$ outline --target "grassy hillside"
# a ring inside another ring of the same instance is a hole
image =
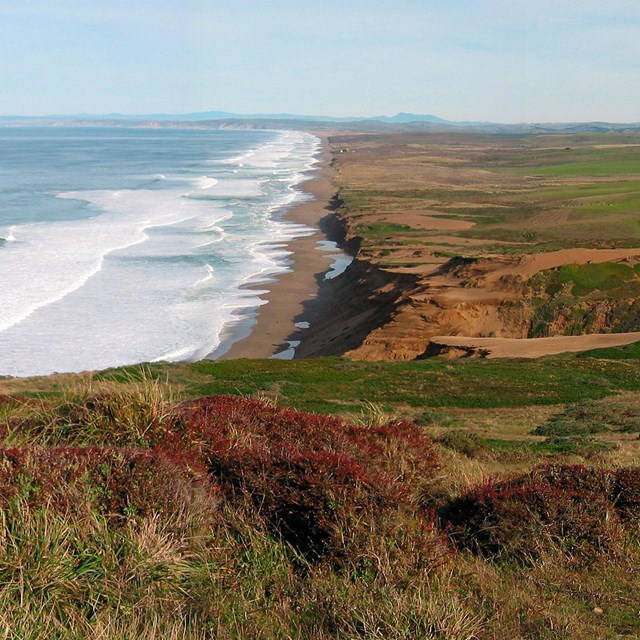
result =
[[[83,375],[0,381],[0,496],[3,502],[0,574],[0,625],[8,638],[450,638],[632,638],[638,636],[640,465],[640,351],[638,345],[533,361],[427,361],[408,363],[355,363],[337,359],[292,362],[248,360],[136,367]]]

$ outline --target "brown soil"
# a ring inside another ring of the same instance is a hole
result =
[[[403,214],[401,220],[401,224],[417,229],[432,230],[463,230],[472,228],[476,223],[463,220],[459,220],[442,217],[435,217],[429,213],[439,214],[435,211],[420,213],[411,211]],[[398,217],[392,218],[386,215],[377,216],[375,215],[369,215],[368,220],[374,222],[382,222],[399,223]]]

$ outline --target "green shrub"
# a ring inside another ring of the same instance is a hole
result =
[[[444,447],[462,454],[470,458],[476,457],[487,450],[486,442],[476,434],[461,430],[448,430],[435,440]]]
[[[640,400],[637,396],[627,397],[623,396],[618,398],[612,398],[602,401],[589,400],[571,405],[561,412],[550,417],[546,423],[537,427],[532,433],[535,435],[565,437],[589,435],[609,431],[619,431],[631,433],[640,431]]]

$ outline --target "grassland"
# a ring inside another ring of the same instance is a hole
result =
[[[436,214],[472,222],[473,229],[445,232],[448,237],[503,241],[509,245],[491,245],[492,252],[519,253],[537,252],[577,246],[639,247],[640,229],[636,213],[640,210],[640,136],[620,134],[517,136],[413,135],[336,137],[334,144],[349,148],[350,152],[337,156],[336,165],[341,172],[342,198],[346,208],[360,216],[357,229],[362,232],[364,247],[374,254],[385,245],[384,227],[366,222],[374,214],[388,224],[395,224],[393,242],[409,242],[441,235],[443,230],[408,228],[404,219],[409,212]],[[459,244],[461,252],[468,254],[469,248]]]
[[[414,408],[473,407],[492,408],[569,403],[588,398],[600,398],[626,391],[640,391],[640,372],[635,368],[636,360],[640,359],[640,346],[636,344],[602,351],[607,359],[597,357],[601,350],[531,361],[507,360],[498,361],[429,359],[412,362],[355,362],[334,358],[286,361],[262,360],[202,361],[196,363],[156,364],[105,371],[91,376],[91,381],[125,382],[148,377],[166,383],[184,398],[224,393],[237,395],[266,397],[298,410],[329,414],[336,414],[356,410],[368,402],[379,404],[394,412],[410,411]],[[53,397],[84,379],[75,375],[59,375],[25,381],[18,379],[0,380],[0,392],[42,394]]]
[[[531,639],[637,637],[640,558],[635,470],[640,466],[640,349],[638,345],[530,361],[441,361],[365,363],[331,359],[286,362],[246,360],[134,367],[91,374],[1,380],[0,494],[3,500],[0,623],[7,638],[363,638]],[[577,488],[564,487],[566,473],[584,482]],[[489,538],[475,531],[493,522]],[[211,394],[232,394],[225,399],[202,400]]]

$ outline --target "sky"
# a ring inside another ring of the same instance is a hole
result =
[[[0,0],[0,115],[36,115],[90,113],[182,113],[215,110],[243,113],[283,113],[341,116],[371,116],[404,112],[432,114],[451,120],[509,122],[591,121],[640,122],[640,2],[636,0],[60,0]]]

